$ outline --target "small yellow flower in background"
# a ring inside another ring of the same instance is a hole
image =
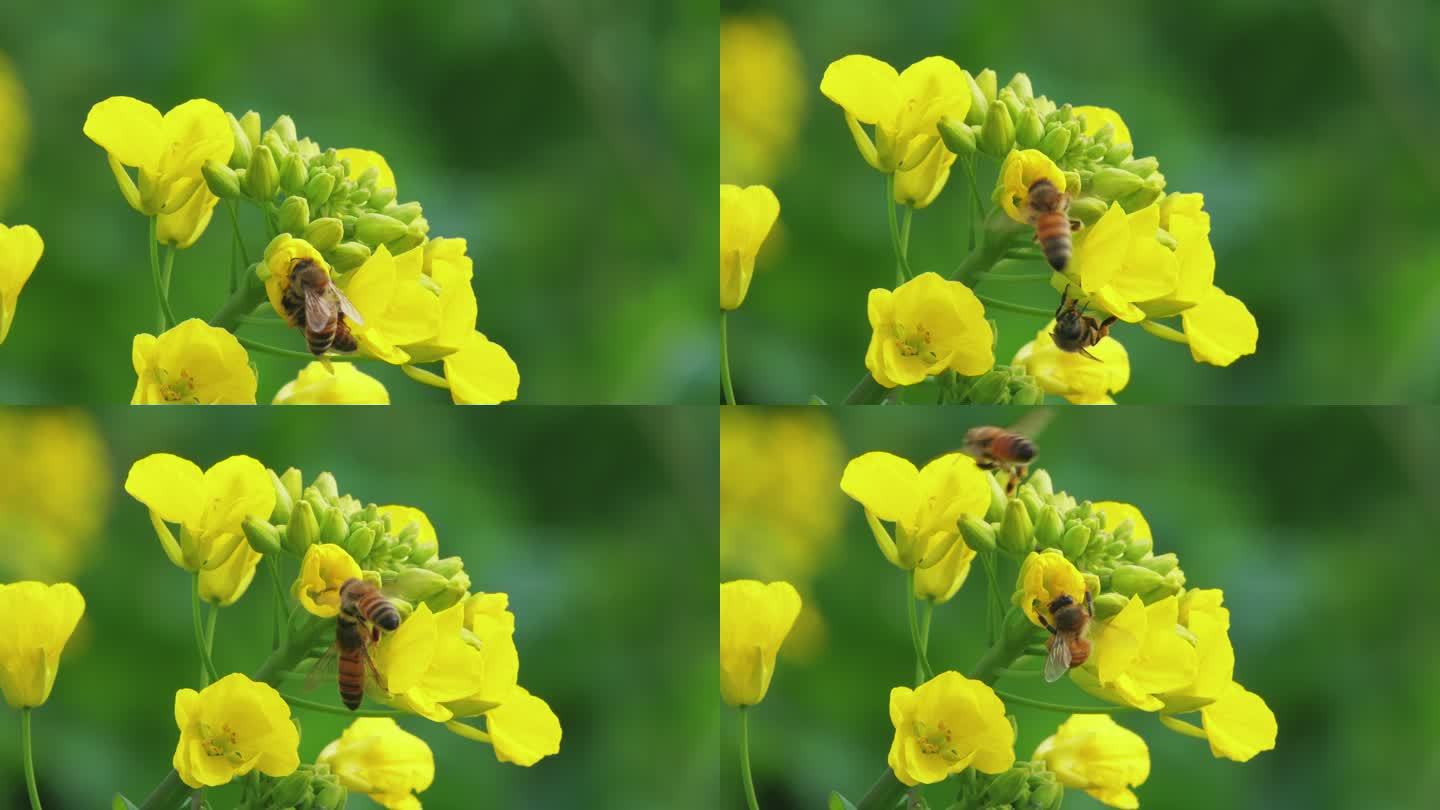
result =
[[[14,318],[20,293],[36,267],[43,253],[44,247],[43,240],[31,226],[23,225],[10,227],[0,224],[0,344],[7,337]]]
[[[960,282],[946,280],[931,271],[919,275],[893,290],[871,289],[868,300],[868,319],[873,331],[864,362],[876,381],[888,388],[921,383],[928,377],[949,369],[969,377],[982,374],[994,366],[993,334],[982,305],[971,290]]]
[[[247,456],[232,456],[203,471],[194,463],[171,454],[159,453],[138,460],[130,467],[124,490],[147,507],[163,549],[174,564],[188,571],[214,570],[227,562],[237,549],[247,546],[241,526],[246,518],[268,519],[274,509],[275,493],[268,470],[258,461]],[[168,527],[169,522],[180,525],[178,542]]]
[[[935,566],[957,545],[962,545],[956,522],[964,515],[984,516],[990,505],[991,491],[985,475],[968,455],[957,453],[947,454],[932,461],[919,471],[907,460],[886,452],[869,452],[849,461],[842,476],[841,490],[865,508],[866,519],[881,550],[888,561],[905,570]],[[891,535],[881,521],[895,524],[895,536]]]
[[[396,707],[442,723],[452,719],[455,713],[443,704],[472,697],[485,686],[485,658],[481,651],[467,643],[461,635],[466,609],[461,602],[436,614],[426,604],[421,603],[397,630],[386,634],[372,650],[373,661],[384,681],[378,685],[389,693],[388,703]]]
[[[558,754],[562,739],[562,730],[559,720],[544,700],[532,695],[522,687],[516,685],[501,705],[485,713],[488,735],[498,761],[529,768],[544,757]]]
[[[798,592],[787,582],[762,583],[754,580],[738,580],[720,584],[720,678],[722,699],[731,706],[744,707],[760,703],[767,693],[775,667],[778,652],[802,608]]]
[[[154,107],[134,98],[119,96],[97,103],[91,108],[83,128],[85,135],[108,152],[110,165],[123,194],[131,207],[147,216],[178,215],[196,194],[212,196],[204,183],[200,168],[208,160],[227,162],[233,150],[234,138],[224,111],[211,101],[200,99],[184,102],[163,115]],[[125,167],[138,169],[138,182],[131,179]],[[185,219],[194,220],[194,214],[186,214]]]
[[[353,363],[332,363],[332,370],[326,368],[321,362],[316,361],[310,363],[299,372],[296,379],[285,384],[275,395],[272,404],[283,405],[390,405],[388,392],[382,383],[358,370]]]
[[[1054,342],[1052,335],[1056,324],[1052,321],[1037,333],[1036,338],[1019,349],[1013,361],[1014,365],[1021,366],[1034,377],[1045,392],[1062,396],[1074,404],[1115,404],[1110,395],[1124,389],[1130,378],[1129,354],[1115,338],[1108,336],[1087,350],[1098,360],[1075,353],[1062,351]]]
[[[1044,763],[1060,783],[1068,787],[1082,790],[1106,805],[1124,810],[1138,810],[1139,801],[1130,788],[1144,784],[1150,772],[1150,760],[1148,747],[1139,735],[1119,725],[1110,716],[1102,714],[1073,715],[1036,749],[1033,759]]]
[[[433,753],[422,739],[405,731],[391,718],[359,718],[344,731],[339,739],[331,742],[320,753],[316,764],[328,766],[346,790],[366,794],[377,803],[389,810],[419,810],[421,803],[415,795],[427,789],[433,782],[435,769]]]
[[[1015,734],[1003,703],[990,687],[979,681],[968,679],[954,671],[946,671],[916,688],[896,687],[890,692],[889,713],[895,733],[888,755],[888,763],[897,778],[906,785],[934,784],[971,766],[989,775],[1007,771],[1015,762],[1014,746]]]
[[[226,330],[212,326],[192,317],[158,336],[143,333],[135,336],[132,346],[132,362],[138,378],[130,404],[256,404],[257,379],[245,350],[234,336]]]
[[[308,548],[302,561],[299,574],[294,584],[294,595],[303,607],[311,614],[323,618],[332,618],[339,613],[339,590],[347,580],[362,578],[363,573],[358,564],[344,548],[334,544],[316,543]]]
[[[1047,549],[1042,552],[1031,552],[1022,563],[1017,582],[1014,600],[1033,624],[1039,627],[1044,627],[1039,620],[1040,612],[1045,610],[1048,622],[1048,605],[1062,595],[1069,596],[1078,604],[1083,602],[1086,591],[1085,581],[1078,569],[1057,549]]]
[[[180,737],[172,762],[182,781],[192,788],[212,787],[226,784],[255,770],[273,777],[287,776],[298,768],[299,731],[291,717],[290,708],[273,687],[253,681],[240,673],[228,675],[198,692],[192,689],[180,689],[176,694],[174,710]]]
[[[925,599],[937,604],[942,604],[950,600],[957,593],[968,577],[976,552],[962,541],[954,543],[948,553],[933,566],[916,569],[914,591],[917,598]]]
[[[383,155],[375,151],[351,147],[336,150],[337,158],[341,160],[348,160],[350,167],[349,178],[356,181],[370,168],[376,169],[378,176],[375,186],[376,190],[388,188],[398,190],[394,174]]]
[[[1047,179],[1063,194],[1067,188],[1065,176],[1058,166],[1044,153],[1035,149],[1010,151],[1001,167],[995,197],[1007,214],[1018,223],[1027,223],[1029,192],[1032,185],[1042,179]]]
[[[7,550],[0,558],[0,581],[30,579],[51,581],[72,579],[77,572],[98,560],[94,551],[107,518],[113,486],[105,442],[91,414],[77,409],[9,409],[0,410],[0,469],[25,470],[25,475],[8,475],[0,487],[0,546]]]
[[[442,360],[445,377],[450,389],[453,402],[459,405],[493,405],[516,400],[521,377],[516,364],[504,347],[491,341],[482,333],[476,331],[470,333],[457,352],[447,355]]]
[[[918,166],[939,145],[938,122],[945,115],[962,121],[969,112],[972,99],[966,74],[955,62],[943,57],[929,57],[911,65],[899,73],[887,63],[865,55],[849,55],[831,63],[826,70],[819,88],[823,94],[844,109],[846,121],[863,158],[875,169],[888,174]],[[862,124],[875,125],[874,141],[862,128]]]
[[[780,204],[773,192],[765,186],[752,186],[742,189],[738,186],[721,184],[720,189],[720,305],[723,310],[734,310],[742,304],[747,294],[755,268],[756,256],[779,216]]]
[[[263,556],[260,552],[256,551],[247,543],[241,543],[227,561],[212,570],[204,570],[200,572],[199,590],[201,599],[221,607],[231,606],[242,597],[253,580],[258,565]]]
[[[922,162],[913,168],[897,171],[895,178],[895,202],[916,209],[925,208],[936,199],[948,180],[956,155],[948,149],[938,148],[933,150]]]
[[[1095,627],[1091,632],[1092,654],[1083,667],[1071,669],[1071,679],[1084,690],[1108,701],[1132,706],[1145,711],[1160,711],[1165,705],[1158,695],[1184,688],[1195,680],[1197,669],[1196,648],[1177,632],[1179,599],[1172,595],[1147,606],[1135,595],[1119,613]]]
[[[783,21],[770,14],[750,14],[722,19],[719,34],[719,86],[720,178],[728,182],[768,182],[794,147],[805,111],[806,93],[803,62],[791,32]]]
[[[1075,237],[1074,253],[1063,275],[1055,274],[1056,286],[1064,290],[1077,285],[1088,299],[1089,304],[1130,323],[1138,323],[1146,318],[1146,312],[1136,304],[1173,295],[1179,283],[1180,265],[1176,254],[1156,238],[1160,228],[1161,208],[1158,203],[1129,215],[1118,203],[1112,203],[1101,219]]]
[[[0,121],[6,121],[5,126],[0,129],[0,209],[2,209],[18,178],[30,135],[30,125],[25,94],[11,63],[4,53],[0,53]]]
[[[1196,361],[1218,366],[1227,366],[1243,356],[1255,353],[1258,341],[1258,323],[1242,301],[1226,294],[1218,287],[1212,286],[1196,306],[1181,313],[1184,332],[1189,342],[1192,356]]]
[[[50,585],[29,581],[0,585],[0,615],[7,617],[8,628],[0,637],[0,689],[10,707],[20,709],[39,707],[48,700],[57,674],[62,652],[85,610],[85,600],[73,585],[66,583]]]
[[[1114,133],[1111,143],[1120,144],[1133,144],[1133,140],[1127,126],[1116,111],[1105,107],[1082,105],[1073,108],[1074,113],[1084,118],[1086,135],[1094,136],[1107,124],[1111,126]]]

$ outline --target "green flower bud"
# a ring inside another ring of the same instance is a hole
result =
[[[392,204],[385,207],[384,214],[408,225],[414,222],[424,212],[419,202],[412,201],[402,204]]]
[[[1038,146],[1044,134],[1043,126],[1039,117],[1034,109],[1025,109],[1019,119],[1016,126],[1016,141],[1019,146],[1025,148],[1034,148]]]
[[[1086,195],[1071,201],[1068,213],[1074,219],[1078,219],[1086,225],[1092,225],[1100,219],[1108,208],[1108,203],[1098,197]]]
[[[377,245],[397,239],[405,235],[407,228],[406,223],[385,215],[371,212],[367,212],[358,217],[355,231],[357,240],[370,245]]]
[[[308,810],[339,810],[346,806],[348,797],[346,789],[336,783],[328,782],[315,793]]]
[[[337,501],[340,496],[338,488],[338,483],[333,474],[329,472],[322,472],[312,481],[311,486],[329,503],[333,503]]]
[[[1017,122],[1020,120],[1028,105],[1020,99],[1013,89],[1006,87],[1001,90],[998,97],[999,101],[1006,106],[1012,123]]]
[[[387,584],[387,591],[413,603],[423,602],[446,591],[450,579],[427,569],[418,567],[410,567],[399,572],[392,585]]]
[[[984,801],[989,806],[1000,804],[1011,804],[1021,799],[1022,790],[1026,789],[1029,776],[1028,768],[1015,767],[997,776],[991,781],[984,794]]]
[[[233,144],[232,152],[227,161],[227,165],[233,169],[238,169],[248,167],[253,147],[256,142],[250,139],[237,118],[232,114],[227,112],[226,117],[231,129]]]
[[[1163,174],[1157,172],[1145,180],[1141,189],[1119,200],[1127,212],[1132,212],[1141,210],[1152,204],[1164,195],[1165,182]]]
[[[282,164],[285,157],[291,153],[289,146],[276,134],[272,131],[268,131],[261,136],[260,144],[266,147],[272,154],[278,166]]]
[[[1043,135],[1040,140],[1038,148],[1053,160],[1059,161],[1063,157],[1071,142],[1071,134],[1069,130],[1063,127],[1056,127]]]
[[[965,514],[959,522],[958,527],[962,537],[967,546],[977,552],[987,552],[994,551],[996,547],[996,532],[990,523]]]
[[[252,154],[251,163],[246,174],[246,193],[254,200],[263,202],[271,199],[277,194],[279,183],[279,174],[273,154],[268,147],[262,145],[256,147]]]
[[[326,513],[322,522],[319,535],[319,542],[330,544],[341,544],[346,539],[348,532],[348,525],[343,515],[339,509],[329,508]]]
[[[998,80],[997,75],[993,69],[987,68],[975,75],[975,81],[983,96],[989,103],[993,104],[998,95]]]
[[[294,504],[294,499],[282,479],[271,470],[267,469],[275,496],[275,504],[270,517],[270,522],[277,524],[283,524],[289,521],[291,512]]]
[[[310,501],[302,499],[296,503],[287,526],[285,549],[294,555],[303,555],[319,536],[320,528],[313,506]]]
[[[1139,562],[1153,551],[1153,542],[1152,538],[1133,537],[1128,542],[1116,539],[1125,544],[1125,549],[1123,553],[1123,557],[1130,562]]]
[[[369,203],[373,208],[382,210],[396,199],[396,189],[388,187],[386,188],[377,188],[371,191],[369,199]]]
[[[375,533],[366,525],[362,524],[353,528],[342,544],[352,557],[358,560],[365,560],[370,556],[375,540]]]
[[[1066,179],[1066,188],[1077,190],[1084,188],[1089,181],[1088,179],[1083,177],[1081,172],[1072,171],[1068,171],[1063,173]]]
[[[457,556],[445,557],[427,562],[423,567],[443,576],[448,580],[457,576],[464,571],[463,559]]]
[[[1035,534],[1037,546],[1041,548],[1052,548],[1059,544],[1063,531],[1062,521],[1057,511],[1051,506],[1047,504],[1041,508],[1038,519],[1035,524]]]
[[[1116,540],[1110,540],[1104,547],[1106,556],[1117,560],[1123,557],[1127,544]]]
[[[1035,541],[1033,524],[1028,511],[1021,501],[1015,499],[1009,501],[1005,509],[997,538],[997,548],[1014,558],[1022,558],[1035,549]]]
[[[1014,92],[1017,97],[1023,100],[1029,100],[1034,98],[1032,83],[1027,74],[1018,71],[1007,84],[1005,88]]]
[[[1016,498],[1024,504],[1033,524],[1038,521],[1042,511],[1046,505],[1035,492],[1033,488],[1027,485],[1022,485],[1017,492]]]
[[[308,180],[308,170],[305,160],[296,153],[291,153],[281,161],[280,183],[281,189],[288,195],[302,195]]]
[[[999,523],[1003,517],[1004,511],[1008,503],[1009,498],[1004,489],[999,483],[994,474],[987,472],[986,476],[991,492],[991,499],[985,517],[988,522]]]
[[[298,804],[309,790],[313,775],[309,769],[301,768],[278,780],[264,798],[266,807],[279,808],[289,807]]]
[[[971,94],[971,105],[964,122],[968,125],[978,125],[983,123],[988,114],[990,103],[990,99],[986,97],[976,78],[967,71],[963,71]]]
[[[343,226],[339,218],[329,217],[312,220],[306,227],[304,233],[304,239],[322,252],[328,252],[335,248],[343,237]]]
[[[965,123],[948,116],[941,119],[938,126],[941,139],[947,149],[957,155],[963,157],[973,154],[976,149],[975,132]]]
[[[1173,553],[1153,556],[1140,560],[1138,564],[1155,572],[1163,576],[1168,574],[1177,568],[1178,564],[1178,557]]]
[[[344,272],[359,267],[367,261],[371,254],[370,246],[357,242],[343,242],[334,248],[330,255],[331,263],[337,271]]]
[[[394,255],[398,255],[406,252],[424,243],[426,236],[412,233],[407,233],[406,235],[396,240],[386,243],[387,249]],[[422,279],[428,278],[421,275]]]
[[[1136,159],[1126,160],[1119,165],[1119,168],[1132,173],[1143,179],[1149,177],[1157,171],[1159,166],[1158,160],[1154,156]]]
[[[1016,388],[1012,393],[1011,404],[1031,406],[1043,404],[1045,394],[1038,384],[1032,381],[1027,381]]]
[[[289,115],[281,114],[274,122],[266,134],[273,134],[287,146],[297,144],[298,134],[293,120]]]
[[[202,175],[211,193],[222,199],[234,199],[241,195],[239,177],[233,169],[216,161],[212,160],[204,163],[201,168]]]
[[[1178,249],[1178,240],[1163,228],[1157,228],[1156,239],[1164,246],[1173,251]]]
[[[1104,162],[1113,166],[1118,166],[1131,157],[1133,153],[1133,145],[1126,143],[1118,143],[1110,146],[1105,155]]]
[[[1053,481],[1047,470],[1043,469],[1036,469],[1029,476],[1026,483],[1030,485],[1037,493],[1047,498],[1055,495]]]
[[[1002,392],[1006,391],[1008,383],[1008,372],[997,368],[988,372],[977,379],[968,392],[969,401],[976,404],[994,404]]]
[[[335,178],[327,172],[315,172],[308,180],[305,187],[305,196],[312,206],[317,207],[328,201],[335,186]]]
[[[252,148],[259,145],[261,141],[260,122],[260,117],[258,113],[252,110],[247,112],[238,119],[238,126]]]
[[[979,150],[994,158],[1002,159],[1013,149],[1015,142],[1015,127],[1008,108],[1003,104],[994,104],[984,122],[978,144]]]
[[[1134,521],[1130,518],[1124,518],[1111,532],[1113,539],[1119,540],[1128,544],[1133,535]]]
[[[246,517],[242,523],[242,528],[248,542],[253,549],[262,554],[280,553],[281,549],[279,533],[275,526],[268,522],[251,517]]]
[[[1082,524],[1077,523],[1065,531],[1060,542],[1060,547],[1065,557],[1073,562],[1081,558],[1087,549],[1091,536],[1090,530]]]
[[[1128,604],[1129,598],[1122,593],[1107,592],[1094,597],[1094,618],[1105,620],[1117,614]]]
[[[1111,588],[1116,592],[1127,595],[1136,595],[1153,589],[1161,585],[1163,580],[1161,575],[1147,568],[1131,564],[1125,564],[1117,567],[1111,577]]]
[[[1034,787],[1029,798],[1030,807],[1036,810],[1058,810],[1062,805],[1064,794],[1063,787],[1052,780],[1045,782]]]
[[[1143,179],[1130,172],[1114,167],[1104,167],[1095,173],[1087,190],[1092,193],[1104,199],[1115,200],[1139,190],[1143,184]]]
[[[438,550],[435,546],[426,544],[427,545],[417,545],[405,559],[409,564],[426,566],[436,557]]]
[[[368,204],[370,200],[371,191],[369,189],[357,188],[349,193],[346,201],[353,206],[362,207]]]
[[[1102,589],[1099,577],[1095,574],[1090,572],[1082,573],[1082,578],[1086,585],[1087,592],[1092,595],[1100,593]]]
[[[280,231],[299,236],[303,235],[309,223],[309,206],[305,198],[298,196],[289,196],[280,206],[277,219]]]

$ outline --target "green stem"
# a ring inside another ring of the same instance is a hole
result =
[[[722,387],[725,399],[726,405],[736,405],[736,399],[734,394],[729,362],[727,316],[728,312],[722,309],[720,317],[721,367],[722,381]]]
[[[1188,337],[1183,333],[1172,328],[1156,322],[1148,320],[1140,321],[1140,326],[1144,331],[1168,341],[1185,345],[1189,344]]]
[[[313,361],[319,359],[311,353],[287,349],[236,335],[236,339],[243,346],[250,350],[287,358]]]
[[[906,252],[906,245],[902,241],[896,215],[894,196],[895,183],[893,174],[887,174],[886,179],[886,204],[888,221],[893,250],[895,254],[897,263],[897,287],[913,276],[908,263]]]
[[[1000,677],[1037,677],[1043,674],[1042,670],[1032,669],[1001,668],[999,671]]]
[[[1038,700],[995,689],[994,693],[1006,702],[1060,713],[1073,714],[1106,714],[1119,712],[1134,711],[1133,707],[1116,705],[1112,706],[1093,705],[1089,706],[1081,706],[1058,704]]]
[[[900,240],[900,247],[908,265],[908,249],[910,238],[912,221],[914,209],[907,205],[904,208],[901,221]]]
[[[228,200],[226,204],[230,215],[233,236],[232,247],[232,260],[230,286],[230,291],[233,295],[239,287],[239,273],[251,265],[238,222],[238,203],[234,200]],[[237,246],[238,248],[238,257],[243,259],[243,264],[237,268],[235,263]]]
[[[1048,273],[1042,274],[1018,274],[1008,275],[988,274],[979,280],[982,283],[995,282],[1019,282],[1042,281],[1048,281],[1053,277]]]
[[[208,605],[204,641],[204,649],[207,660],[213,661],[213,652],[216,622],[219,611],[219,607],[213,603]]]
[[[168,302],[168,285],[162,275],[158,249],[158,217],[151,217],[149,228],[149,249],[152,277],[157,297],[159,316],[159,331],[164,332],[177,322]]]
[[[1012,606],[1007,612],[1002,622],[1001,633],[998,639],[985,652],[972,670],[968,677],[991,686],[999,676],[1002,669],[1009,668],[1025,651],[1030,640],[1034,635],[1035,629],[1024,612]]]
[[[27,789],[32,810],[41,810],[41,806],[35,774],[33,759],[33,750],[31,734],[31,718],[32,708],[24,707],[21,711],[22,748]]]
[[[197,649],[201,660],[202,670],[201,684],[202,688],[219,679],[219,675],[210,657],[201,618],[200,575],[197,571],[192,580],[192,618]]]
[[[971,235],[970,242],[970,249],[973,250],[974,244],[973,233],[976,218],[981,217],[984,205],[979,193],[975,174],[976,156],[971,155],[965,163],[971,194],[971,203],[967,205],[967,213]],[[971,205],[973,205],[973,213],[971,213]]]
[[[920,616],[919,643],[921,652],[928,658],[928,641],[933,613],[934,603],[927,599],[922,602],[922,610]],[[917,659],[916,676],[917,684],[923,682],[923,674]]]
[[[758,803],[754,787],[749,755],[748,734],[748,722],[747,707],[741,706],[739,710],[740,716],[740,755],[742,775],[749,810],[758,810]]]
[[[917,681],[917,686],[932,679],[934,675],[928,660],[927,654],[919,632],[915,607],[914,587],[916,572],[912,570],[906,578],[905,598],[912,643],[915,652],[917,667],[921,676]]]
[[[266,300],[266,293],[264,285],[254,273],[246,272],[240,281],[239,288],[231,294],[211,320],[210,325],[233,332],[237,330],[243,317],[249,315]]]
[[[173,245],[167,245],[162,267],[162,284],[165,294],[167,302],[169,295],[176,249]]]
[[[272,555],[266,555],[266,561],[272,583],[274,598],[272,602],[272,652],[280,648],[282,637],[282,629],[284,609],[284,588],[280,576],[278,563]]]
[[[856,805],[857,810],[892,810],[898,801],[906,791],[906,786],[897,779],[891,769],[886,769]]]
[[[281,694],[282,698],[289,704],[294,707],[325,713],[348,717],[397,717],[404,716],[404,712],[393,710],[369,709],[358,709],[352,710],[339,706],[334,706],[285,694]]]
[[[975,217],[973,197],[967,194],[966,199],[967,252],[974,250]],[[969,185],[974,191],[974,174],[973,165],[974,155],[964,157],[960,162],[966,174]]]
[[[988,307],[1003,310],[1048,318],[1054,317],[1053,311],[1048,309],[1028,306],[992,298],[977,293],[975,297]]]

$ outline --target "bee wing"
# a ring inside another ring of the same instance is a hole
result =
[[[1054,682],[1064,677],[1070,668],[1071,657],[1069,645],[1063,635],[1055,635],[1050,638],[1049,649],[1043,669],[1044,679],[1048,682]]]
[[[337,312],[336,299],[322,292],[306,287],[304,299],[304,314],[306,328],[312,331],[322,331],[328,328],[336,318]]]
[[[335,682],[338,676],[338,645],[332,644],[326,650],[322,657],[317,660],[306,675],[303,685],[303,690],[307,692],[313,691],[323,681]]]
[[[332,285],[332,289],[334,293],[339,306],[340,311],[349,322],[355,326],[361,326],[365,323],[363,318],[353,304],[337,286]]]
[[[386,681],[379,672],[370,654],[370,646],[374,643],[378,642],[378,638],[373,638],[368,635],[365,636],[361,646],[362,653],[362,657],[371,676],[374,683],[387,693],[389,693],[388,685]]]

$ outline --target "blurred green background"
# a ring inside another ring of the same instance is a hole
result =
[[[1432,492],[1440,471],[1440,412],[1432,408],[1158,408],[1060,411],[1039,437],[1039,465],[1076,498],[1130,502],[1142,509],[1154,532],[1156,552],[1177,552],[1191,587],[1222,587],[1231,614],[1237,681],[1266,700],[1278,718],[1278,747],[1244,764],[1214,759],[1204,741],[1179,736],[1140,712],[1114,716],[1147,740],[1153,762],[1149,780],[1138,792],[1142,807],[1178,810],[1271,808],[1413,810],[1432,807],[1440,785],[1440,699],[1434,688],[1440,630],[1426,578],[1440,561],[1432,530],[1440,516]],[[957,446],[969,426],[1011,423],[1027,411],[984,407],[956,416],[936,409],[791,409],[757,409],[722,420],[722,578],[792,579],[807,607],[783,648],[769,695],[751,714],[751,749],[762,809],[816,808],[834,788],[857,800],[883,770],[893,730],[885,708],[890,687],[910,684],[915,674],[899,571],[885,562],[866,526],[862,508],[839,492],[843,462],[866,451],[885,450],[922,463]],[[984,573],[977,565],[956,598],[935,611],[929,652],[933,667],[968,671],[984,648]],[[725,715],[722,783],[728,807],[742,807],[736,715],[716,698]],[[1026,759],[1065,716],[1020,707],[1017,755]],[[1032,680],[1001,679],[1002,688],[1060,703],[1092,705],[1095,701],[1066,681],[1047,688]],[[822,544],[827,550],[811,562],[786,569],[759,553],[767,525],[771,545]],[[780,476],[808,498],[802,506],[742,497],[745,490],[777,486]],[[797,542],[792,514],[801,509],[826,512],[813,521],[830,535]],[[1065,808],[1102,807],[1083,793],[1067,791]],[[926,791],[933,807],[945,807],[955,792],[942,786]],[[759,435],[770,449],[765,455],[738,453]],[[802,454],[813,459],[809,469],[774,462]],[[1006,561],[1000,575],[1012,583],[1017,566]]]
[[[24,89],[31,136],[14,188],[0,191],[0,222],[34,225],[46,242],[45,256],[22,295],[12,333],[0,350],[0,401],[15,403],[126,402],[135,384],[129,349],[134,334],[155,329],[155,304],[148,266],[145,220],[123,202],[102,153],[80,130],[91,105],[112,95],[132,95],[165,110],[192,97],[209,98],[237,115],[255,108],[267,123],[288,112],[301,131],[326,146],[371,148],[385,155],[397,176],[402,198],[422,201],[434,235],[465,237],[474,260],[480,331],[507,348],[521,370],[520,402],[709,402],[717,367],[712,298],[685,268],[708,262],[716,209],[710,186],[714,152],[715,8],[706,4],[619,0],[474,3],[442,0],[415,6],[366,0],[338,6],[259,0],[215,4],[159,0],[56,0],[7,4],[0,42]],[[172,294],[177,316],[212,316],[224,298],[230,254],[227,217],[219,210],[205,238],[177,258]],[[387,384],[394,402],[448,402],[448,394],[408,381],[396,370],[365,364]],[[262,403],[298,372],[299,361],[257,355]],[[248,326],[255,338],[303,349],[299,335]],[[263,244],[258,215],[248,223],[252,254]],[[13,113],[0,107],[0,130],[14,130]]]
[[[74,581],[88,601],[86,616],[63,656],[53,696],[34,716],[37,767],[46,809],[105,807],[117,789],[138,801],[167,773],[177,737],[172,708],[175,690],[198,684],[187,576],[164,557],[143,508],[121,490],[130,463],[152,452],[174,452],[206,466],[233,454],[250,454],[272,468],[300,467],[308,480],[323,469],[335,473],[341,489],[365,501],[416,505],[437,527],[442,554],[463,556],[475,590],[509,592],[524,687],[548,700],[564,727],[561,752],[527,769],[497,762],[490,747],[465,740],[428,721],[408,717],[402,725],[428,742],[436,757],[436,780],[421,797],[427,807],[671,809],[717,794],[716,603],[695,596],[710,589],[714,569],[716,424],[713,409],[504,409],[479,413],[438,407],[407,410],[404,421],[380,411],[302,411],[282,420],[247,412],[155,412],[118,407],[102,410],[93,426],[85,413],[10,409],[0,414],[0,451],[8,478],[29,472],[34,494],[0,482],[0,523],[13,528],[47,508],[110,511],[92,538],[45,537],[84,549],[70,564],[38,562],[35,535],[1,534],[0,581],[29,577]],[[270,650],[269,583],[259,576],[241,601],[220,612],[215,659],[220,671],[252,671]],[[0,707],[0,807],[27,807],[20,764],[18,714]],[[347,718],[301,710],[303,760],[309,761],[348,724]],[[220,791],[211,799],[216,808],[232,807],[239,791]],[[365,797],[352,797],[350,808],[375,807]]]
[[[1440,157],[1430,136],[1440,123],[1440,12],[1429,0],[1300,0],[1079,4],[834,0],[722,0],[722,20],[780,20],[780,33],[737,37],[723,64],[745,80],[722,104],[722,182],[771,184],[781,203],[780,222],[767,244],[747,301],[730,319],[731,360],[740,401],[802,403],[813,394],[838,403],[861,376],[869,332],[864,301],[870,288],[893,285],[894,269],[886,222],[883,178],[860,159],[839,109],[817,89],[827,64],[850,53],[868,54],[902,68],[929,55],[945,55],[973,72],[992,66],[1003,84],[1018,70],[1028,73],[1037,92],[1060,102],[1109,106],[1120,112],[1136,139],[1136,154],[1158,156],[1170,190],[1202,192],[1212,218],[1217,284],[1246,302],[1260,324],[1259,352],[1223,370],[1193,363],[1185,346],[1170,345],[1123,324],[1114,331],[1130,353],[1133,375],[1121,403],[1397,403],[1440,400],[1440,238],[1433,202],[1440,189]],[[936,202],[915,214],[910,263],[919,270],[953,268],[964,255],[966,184],[957,170]],[[1038,317],[999,312],[998,362],[1005,362],[1044,325]],[[989,283],[981,292],[1053,310],[1057,296],[1046,285]],[[993,182],[996,161],[982,157],[982,197]]]

